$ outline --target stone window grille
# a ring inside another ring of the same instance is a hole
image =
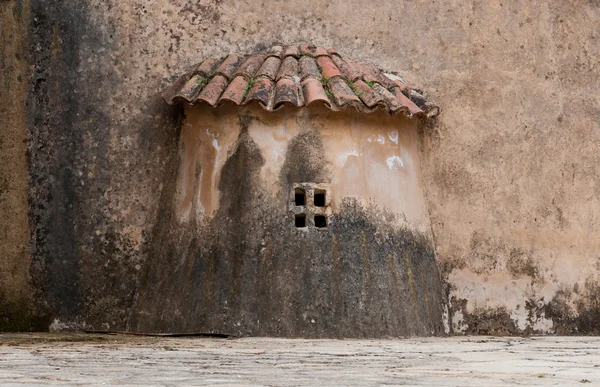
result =
[[[306,183],[295,183],[292,188],[290,204],[290,209],[294,216],[294,224],[296,228],[306,230],[310,229],[325,230],[329,228],[331,224],[331,212],[330,205],[331,197],[329,184],[304,182]]]

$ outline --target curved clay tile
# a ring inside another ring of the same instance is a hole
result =
[[[245,103],[249,103],[253,101],[257,101],[261,103],[262,106],[266,108],[268,106],[275,89],[275,85],[273,81],[267,78],[260,78],[255,81],[253,86],[250,90],[247,97]]]
[[[300,100],[298,94],[298,87],[294,81],[286,78],[283,78],[278,81],[276,85],[275,96],[273,106],[274,110],[280,107],[285,103],[289,103],[295,106],[300,106]]]
[[[278,81],[282,79],[282,78],[293,79],[298,76],[298,62],[293,56],[288,56],[282,62],[278,72],[276,80]]]
[[[223,59],[209,58],[197,65],[194,70],[180,77],[161,94],[169,105],[181,100],[190,103],[203,100],[212,106],[216,106],[225,101],[240,105],[257,101],[266,110],[271,111],[285,104],[296,106],[307,106],[317,102],[322,103],[332,110],[339,110],[351,106],[362,112],[371,112],[381,108],[389,113],[403,113],[408,116],[419,115],[430,117],[439,114],[439,108],[427,100],[422,93],[407,86],[402,78],[392,73],[385,73],[372,64],[359,63],[343,58],[336,50],[307,44],[296,44],[285,47],[278,45],[268,50],[250,54],[232,54]]]
[[[363,102],[367,107],[371,108],[385,101],[385,99],[379,94],[375,92],[376,91],[362,80],[358,80],[354,82],[355,91],[358,96]]]
[[[287,47],[284,52],[284,57],[291,56],[298,57],[299,55],[299,51],[298,46],[294,45]]]
[[[302,55],[314,56],[316,48],[314,45],[304,44],[300,44],[298,47],[301,56]]]
[[[347,79],[351,81],[355,81],[355,80],[360,78],[360,73],[359,73],[352,68],[344,59],[337,55],[332,55],[331,57],[333,61]]]
[[[202,85],[200,81],[200,76],[196,75],[189,79],[179,91],[177,97],[182,98],[188,102],[194,101],[197,96],[200,92],[202,88]]]
[[[393,89],[393,93],[398,101],[403,105],[406,106],[411,115],[419,114],[424,112],[418,107],[418,106],[402,93],[401,88],[397,87]]]
[[[267,52],[268,57],[269,56],[275,56],[279,58],[281,58],[281,57],[284,52],[285,47],[278,45],[274,46]]]
[[[219,103],[226,101],[229,101],[239,105],[242,103],[246,89],[249,83],[247,79],[243,75],[239,75],[234,78],[229,84],[227,88],[223,93],[219,99]]]
[[[238,66],[241,62],[242,58],[238,55],[232,54],[227,57],[218,67],[215,73],[222,75],[229,79],[231,79],[234,73]]]
[[[277,57],[268,57],[262,65],[256,74],[256,77],[265,76],[271,79],[271,80],[275,80],[278,71],[281,64],[281,60]]]
[[[390,79],[384,75],[381,71],[376,68],[371,64],[368,63],[364,64],[359,65],[362,72],[362,78],[367,82],[375,82],[380,84],[387,88],[396,86],[395,82]]]
[[[302,86],[305,100],[305,103],[307,106],[316,101],[321,101],[331,108],[331,103],[329,100],[321,82],[322,81],[312,78],[308,78],[302,82]]]
[[[361,103],[360,99],[356,95],[348,85],[345,80],[340,77],[336,77],[328,80],[328,85],[332,95],[335,103],[340,107],[344,107],[349,105],[356,106],[356,103]]]
[[[324,56],[328,56],[329,54],[327,50],[323,47],[317,47],[315,50],[314,55],[315,57]]]
[[[308,77],[312,77],[316,79],[321,79],[321,74],[319,70],[319,66],[314,58],[305,56],[300,58],[299,63],[299,75],[301,80],[302,80]]]
[[[173,104],[179,97],[181,90],[186,84],[189,80],[189,74],[185,74],[177,79],[172,85],[165,90],[162,94],[163,99],[169,104]],[[189,103],[192,101],[186,101]]]
[[[202,76],[207,77],[211,76],[221,61],[219,59],[215,58],[209,58],[205,60],[199,65],[198,65],[194,71],[194,73],[198,74]]]
[[[254,54],[247,58],[237,69],[233,76],[244,75],[249,78],[253,77],[261,67],[265,59],[266,55],[261,53],[257,54]]]
[[[384,102],[387,111],[391,114],[396,113],[400,111],[404,111],[408,112],[408,108],[401,104],[390,91],[379,84],[375,83],[372,89],[379,95],[380,95]],[[399,110],[403,108],[405,110]]]
[[[323,77],[324,75],[327,79],[343,75],[330,57],[326,56],[318,57],[317,61],[322,70]]]
[[[216,75],[204,88],[198,97],[198,100],[206,102],[212,106],[216,104],[219,98],[228,85],[228,79],[221,75]]]

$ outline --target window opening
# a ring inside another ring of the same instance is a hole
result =
[[[326,199],[326,192],[325,190],[315,189],[314,194],[314,205],[317,207],[325,207]]]
[[[295,217],[295,225],[297,228],[301,228],[306,227],[306,215],[304,214],[296,214]]]
[[[315,227],[319,228],[323,228],[327,227],[327,220],[326,216],[322,215],[315,215],[314,219],[315,225]]]
[[[295,188],[295,205],[298,206],[304,206],[306,203],[306,193],[304,189],[300,188]]]

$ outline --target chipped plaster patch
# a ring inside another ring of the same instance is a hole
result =
[[[212,144],[216,151],[218,152],[221,150],[221,146],[219,146],[217,138],[219,136],[213,133],[208,129],[206,129],[206,134],[214,139],[212,139]]]
[[[450,334],[451,330],[450,323],[450,316],[449,307],[447,303],[444,303],[443,308],[443,313],[442,317],[443,321],[444,329],[445,334]]]
[[[452,316],[452,329],[454,333],[463,333],[467,331],[468,327],[464,322],[464,316],[462,312],[460,311],[456,311]]]
[[[378,134],[376,138],[374,136],[370,136],[366,139],[370,143],[374,141],[380,144],[385,144],[385,138],[382,134]]]
[[[542,312],[541,316],[534,322],[533,327],[534,331],[544,332],[548,332],[552,333],[554,329],[554,324],[552,320],[545,317],[545,314]]]
[[[61,321],[58,319],[54,319],[52,323],[50,324],[49,328],[49,332],[57,332],[72,331],[81,330],[82,326],[79,324],[75,322],[65,322]]]
[[[513,321],[518,329],[522,331],[526,329],[528,325],[528,311],[523,306],[519,305],[518,304],[518,308],[514,309],[510,312],[510,317]]]
[[[395,130],[388,133],[389,140],[396,144],[398,144],[398,132],[399,131]]]
[[[341,162],[342,167],[346,163],[349,156],[354,156],[359,157],[359,153],[357,149],[356,148],[352,148],[346,152],[340,152],[338,155],[338,157]]]
[[[448,278],[450,283],[456,284],[449,297],[458,299],[467,300],[465,312],[469,314],[473,314],[481,310],[500,308],[505,309],[518,330],[523,331],[532,328],[535,332],[548,333],[553,333],[553,322],[543,314],[532,320],[530,316],[530,310],[524,306],[523,300],[542,299],[551,300],[556,292],[556,287],[547,284],[538,286],[531,284],[529,277],[524,276],[517,279],[512,278],[509,272],[498,272],[485,276],[482,283],[478,274],[468,269],[454,270]],[[469,327],[464,324],[463,311],[457,310],[451,316],[453,331],[457,333],[465,332]],[[544,302],[538,302],[536,309],[540,310],[543,306]]]
[[[389,169],[391,170],[404,167],[404,162],[402,158],[396,155],[393,156],[389,157],[388,157],[386,161],[387,164]]]
[[[213,147],[217,150],[218,153],[221,149],[221,147],[220,147],[216,138],[215,137],[212,141],[212,143]]]

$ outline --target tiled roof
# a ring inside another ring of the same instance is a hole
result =
[[[226,102],[243,105],[256,101],[266,110],[273,111],[287,104],[298,107],[321,103],[336,111],[351,106],[362,112],[371,112],[381,108],[391,114],[402,113],[408,116],[419,115],[433,116],[440,112],[438,107],[427,102],[421,93],[406,85],[400,77],[385,73],[372,64],[358,63],[344,58],[335,50],[303,44],[287,46],[275,46],[265,52],[258,52],[250,55],[232,54],[223,59],[209,58],[200,63],[191,71],[183,75],[162,94],[168,105],[182,100],[191,104],[204,102],[214,107]]]

